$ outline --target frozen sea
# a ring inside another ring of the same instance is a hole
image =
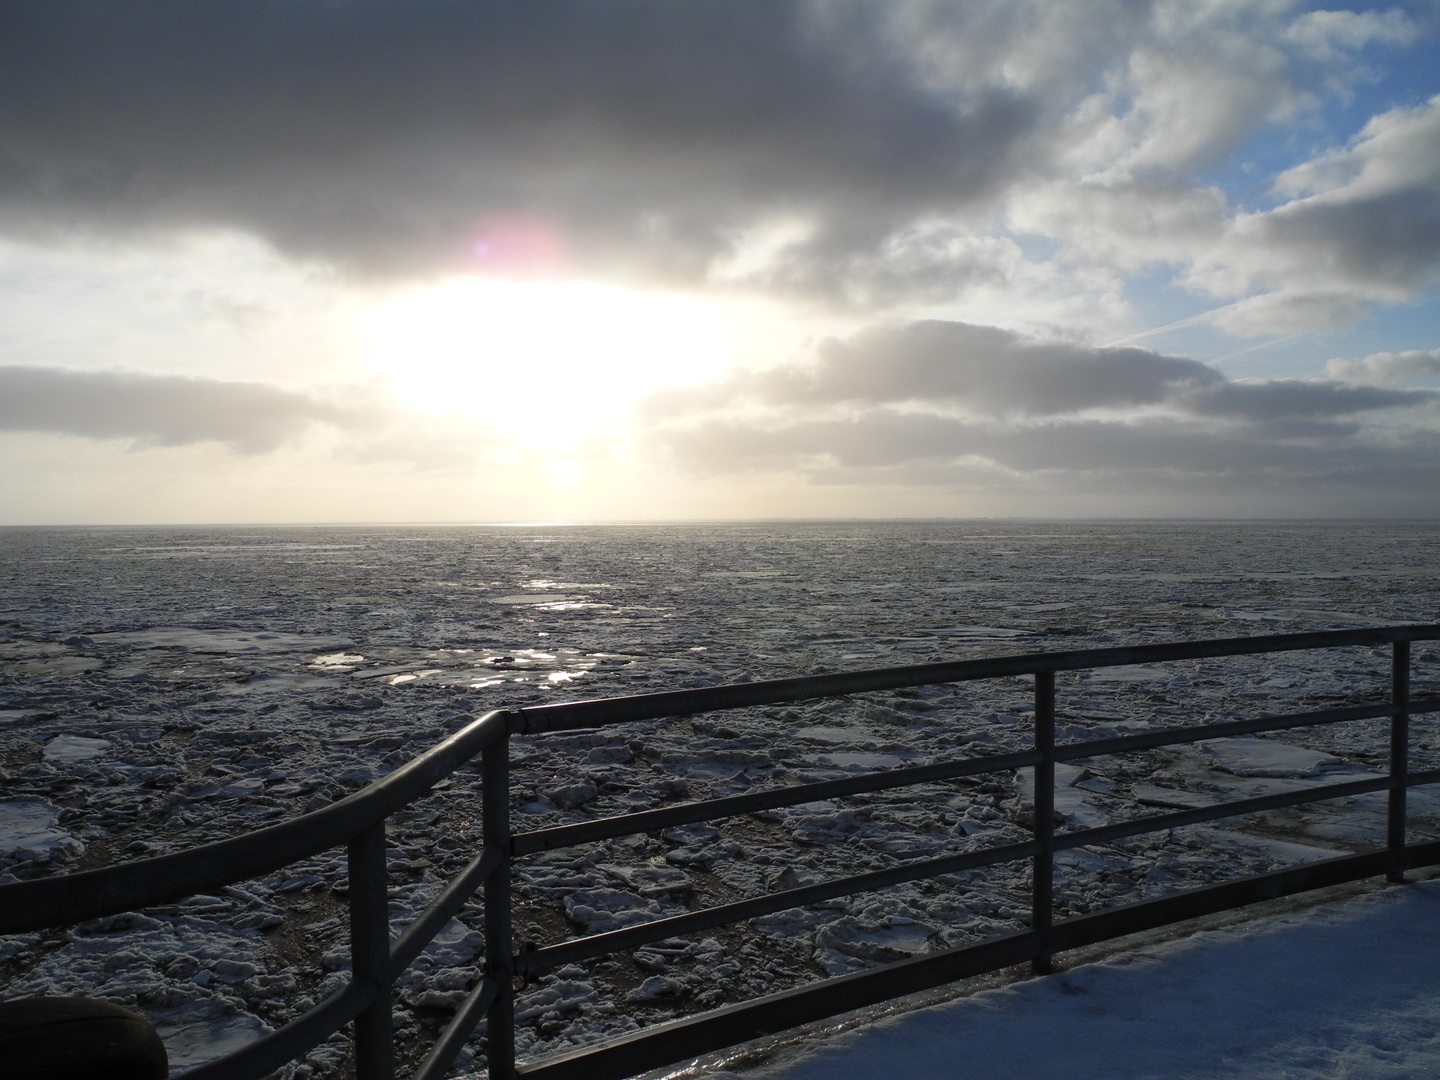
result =
[[[1440,523],[825,522],[598,526],[0,529],[0,880],[64,873],[189,847],[300,813],[358,789],[487,709],[855,668],[1044,650],[1440,620]],[[515,827],[524,829],[685,800],[1025,745],[1031,688],[1019,679],[882,694],[515,742]],[[517,872],[517,938],[545,943],[831,876],[1023,837],[1029,777],[1012,773],[825,803],[532,857]],[[154,1018],[180,1067],[279,1023],[344,979],[344,859],[338,851],[212,896],[66,931],[0,939],[0,993],[84,993],[125,1003]],[[539,1055],[704,1008],[1023,926],[1029,881],[1019,867],[937,879],[778,914],[700,940],[672,940],[614,960],[552,972],[521,992],[521,1054]],[[1060,733],[1078,737],[1376,700],[1389,688],[1384,650],[1192,662],[1061,676]],[[1376,721],[1087,762],[1061,771],[1057,806],[1072,828],[1384,770],[1385,732]],[[1379,796],[1363,796],[1066,853],[1056,900],[1066,914],[1375,845],[1384,831]],[[392,823],[392,911],[400,927],[474,851],[476,777],[464,773]],[[479,943],[477,912],[468,908],[399,985],[400,1048],[413,1057],[471,986]],[[1440,837],[1440,798],[1413,795],[1413,835]],[[346,1067],[341,1043],[319,1048],[294,1075],[331,1076]],[[1434,722],[1416,720],[1413,767],[1440,766]],[[1437,649],[1416,648],[1416,696],[1440,689]]]

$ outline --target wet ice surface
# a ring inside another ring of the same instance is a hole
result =
[[[323,805],[386,773],[489,708],[898,664],[1106,645],[1440,620],[1440,526],[1402,523],[1340,525],[844,523],[840,524],[431,529],[6,530],[0,533],[0,872],[9,880],[97,867],[228,837]],[[936,687],[514,741],[514,827],[525,830],[683,801],[1027,746],[1033,689],[1019,679]],[[909,860],[1025,839],[1032,792],[1024,771],[796,807],[529,857],[517,869],[516,938],[541,944]],[[345,980],[345,860],[339,849],[214,895],[76,928],[0,940],[5,994],[84,993],[125,1003],[153,1017],[181,1061],[277,1025]],[[1029,869],[1015,863],[772,914],[752,923],[549,974],[520,993],[521,1056],[546,1053],[680,1014],[1023,926],[1028,917]],[[1389,653],[1368,649],[1108,669],[1057,678],[1059,737],[1075,739],[1380,700],[1389,689]],[[1062,830],[1383,773],[1388,739],[1382,722],[1364,722],[1085,761],[1057,769]],[[1383,792],[1061,853],[1056,900],[1062,915],[1376,845],[1385,831]],[[478,777],[469,769],[390,821],[393,925],[397,932],[475,852]],[[472,906],[398,983],[401,1053],[416,1056],[473,984],[481,922]],[[1414,836],[1440,836],[1440,800],[1429,791],[1412,794]],[[1440,766],[1433,719],[1415,718],[1413,768]],[[1415,648],[1415,694],[1437,693],[1436,646]],[[343,1042],[315,1052],[298,1075],[333,1075],[344,1068]]]

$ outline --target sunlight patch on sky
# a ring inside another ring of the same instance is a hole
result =
[[[405,407],[424,413],[470,418],[524,447],[554,452],[572,451],[580,442],[625,425],[636,400],[658,389],[707,379],[736,364],[751,362],[776,350],[775,329],[755,307],[675,294],[652,293],[583,282],[524,281],[460,278],[407,293],[376,307],[364,318],[374,333],[374,368]]]

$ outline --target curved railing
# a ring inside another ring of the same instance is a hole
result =
[[[413,1077],[440,1078],[483,1019],[491,1077],[616,1078],[967,976],[1025,962],[1046,971],[1053,953],[1243,904],[1382,873],[1397,881],[1407,868],[1440,864],[1440,842],[1405,844],[1406,789],[1440,781],[1440,770],[1413,773],[1408,770],[1409,716],[1440,711],[1440,699],[1410,700],[1410,642],[1440,639],[1440,624],[1321,632],[998,657],[748,683],[491,712],[366,789],[312,813],[229,840],[121,866],[0,886],[0,935],[32,931],[160,904],[268,873],[341,844],[347,844],[352,972],[348,985],[295,1020],[224,1057],[184,1072],[182,1080],[254,1080],[303,1055],[353,1020],[357,1075],[363,1080],[386,1080],[394,1074],[391,1015],[392,984],[476,892],[484,887],[485,970]],[[509,737],[825,697],[1018,675],[1035,676],[1034,746],[1028,750],[869,773],[514,834],[509,825]],[[511,938],[511,862],[529,853],[837,797],[1020,768],[1035,769],[1033,836],[1028,842],[960,852],[700,910],[514,954]],[[863,891],[1018,860],[1034,862],[1030,929],[821,982],[665,1024],[592,1047],[521,1066],[514,1062],[513,979],[609,953]],[[1388,775],[1162,814],[1057,835],[1053,823],[1054,764],[1214,738],[1382,717],[1391,719]],[[1055,672],[1190,659],[1383,644],[1393,649],[1387,702],[1056,744]],[[1059,921],[1052,912],[1053,856],[1058,851],[1254,812],[1378,791],[1389,792],[1386,847]],[[405,931],[391,941],[388,922],[385,820],[477,756],[481,757],[483,824],[480,852]]]

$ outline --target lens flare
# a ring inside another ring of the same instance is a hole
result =
[[[572,266],[568,244],[562,231],[554,222],[539,216],[524,214],[489,215],[478,223],[470,244],[470,261],[476,273],[491,277],[522,280],[555,278],[565,274]]]

